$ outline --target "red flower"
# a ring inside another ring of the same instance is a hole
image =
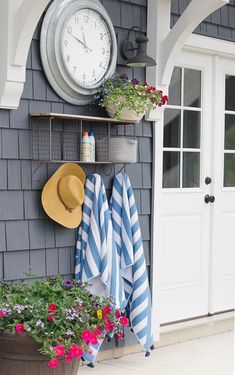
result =
[[[55,304],[50,304],[48,307],[48,311],[52,312],[55,311],[56,311],[57,307],[57,305]]]
[[[108,331],[112,332],[114,328],[110,321],[106,321],[105,328],[106,331]]]
[[[61,357],[65,355],[65,351],[64,347],[63,347],[60,345],[56,345],[53,349],[53,350],[57,357]]]
[[[168,102],[168,97],[169,96],[165,95],[163,97],[162,95],[161,103],[162,105],[166,104],[167,100]]]
[[[120,310],[116,310],[115,315],[115,316],[118,320],[121,316]]]
[[[66,363],[71,361],[73,358],[69,353],[65,358]]]
[[[53,359],[49,362],[48,361],[48,366],[51,368],[56,368],[59,364],[59,363],[58,359],[55,358]]]
[[[18,324],[17,324],[15,328],[18,333],[20,333],[24,332],[24,325],[20,323]]]
[[[53,322],[55,320],[56,316],[55,314],[50,314],[47,319],[49,322]]]
[[[4,315],[3,311],[0,311],[0,318],[4,317],[5,313]]]
[[[103,310],[105,316],[106,315],[110,315],[111,314],[111,310],[110,306],[106,305],[108,306],[105,306]]]
[[[93,332],[95,336],[97,336],[101,335],[101,331],[99,326],[97,326],[95,330]]]
[[[123,315],[120,319],[120,322],[122,326],[128,326],[129,322],[128,318],[127,318],[124,316]]]

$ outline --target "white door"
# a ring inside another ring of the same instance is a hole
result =
[[[223,121],[224,113],[223,106],[215,102],[224,103],[225,90],[221,90],[225,84],[224,62],[219,60],[210,56],[183,52],[181,55],[183,63],[174,69],[169,94],[169,101],[164,117],[164,127],[157,129],[157,136],[156,155],[159,173],[156,192],[158,199],[157,215],[158,221],[155,230],[159,252],[160,292],[159,298],[160,322],[164,323],[206,315],[213,312],[232,308],[232,287],[235,270],[235,253],[232,246],[232,228],[235,216],[235,188],[223,188],[223,160],[224,156],[223,143]],[[216,74],[214,59],[218,62]],[[234,202],[234,206],[228,203],[232,198]],[[220,70],[220,77],[216,76]]]

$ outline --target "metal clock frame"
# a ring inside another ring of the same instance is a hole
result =
[[[92,99],[94,94],[97,92],[100,85],[115,72],[117,60],[117,43],[115,31],[111,20],[107,12],[98,0],[55,0],[48,9],[48,10],[43,21],[40,40],[40,50],[43,68],[49,82],[58,95],[66,101],[72,104],[79,105],[84,105],[89,103]],[[91,9],[99,13],[106,23],[110,32],[111,38],[111,56],[109,66],[103,79],[90,88],[85,88],[74,82],[69,74],[66,70],[63,63],[62,58],[61,36],[63,32],[65,24],[74,13],[81,9]]]

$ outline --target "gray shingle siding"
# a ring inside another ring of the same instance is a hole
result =
[[[229,41],[235,41],[235,0],[230,0],[230,3],[217,10],[210,15],[198,26],[194,32],[201,35],[212,37]],[[187,6],[190,2],[190,0],[172,0],[171,9],[172,13],[171,18],[171,27],[175,24]]]
[[[7,280],[52,276],[59,273],[67,277],[72,276],[74,269],[74,251],[76,239],[76,231],[67,229],[55,223],[46,216],[41,206],[41,188],[59,165],[41,163],[31,160],[31,136],[29,124],[29,113],[36,112],[55,112],[94,115],[105,115],[104,111],[97,107],[86,106],[80,107],[65,103],[54,91],[49,84],[43,72],[39,50],[40,31],[42,20],[40,20],[33,37],[27,60],[26,80],[19,108],[15,110],[8,110],[0,109],[0,253],[0,276]],[[150,262],[150,233],[151,211],[152,143],[152,125],[144,121],[135,126],[136,134],[139,141],[139,153],[140,159],[137,164],[126,166],[125,170],[129,174],[135,194],[144,241],[144,248],[148,266]],[[147,0],[102,0],[114,24],[119,46],[131,26],[138,25],[146,31],[147,19]],[[118,164],[104,167],[98,165],[85,167],[87,173],[97,173],[101,174],[106,185],[108,198],[110,196],[113,177],[123,166]],[[131,69],[126,67],[119,53],[118,58],[118,67],[120,72],[126,72],[131,78],[135,76],[141,80],[145,80],[145,69]],[[120,135],[130,136],[134,134],[134,126],[121,126],[117,129]],[[26,275],[31,267],[31,276]],[[134,31],[131,37],[135,36]]]

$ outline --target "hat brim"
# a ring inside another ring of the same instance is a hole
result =
[[[79,178],[81,182],[81,186],[82,202],[84,199],[84,190],[83,186],[85,183],[86,176],[83,170],[79,165],[72,163],[68,163],[61,166],[51,177],[44,186],[41,197],[42,206],[49,217],[53,219],[53,220],[67,228],[74,228],[78,227],[81,221],[82,217],[82,206],[80,205],[71,212],[67,210],[61,201],[58,194],[58,184],[61,178],[69,175],[73,175]]]

